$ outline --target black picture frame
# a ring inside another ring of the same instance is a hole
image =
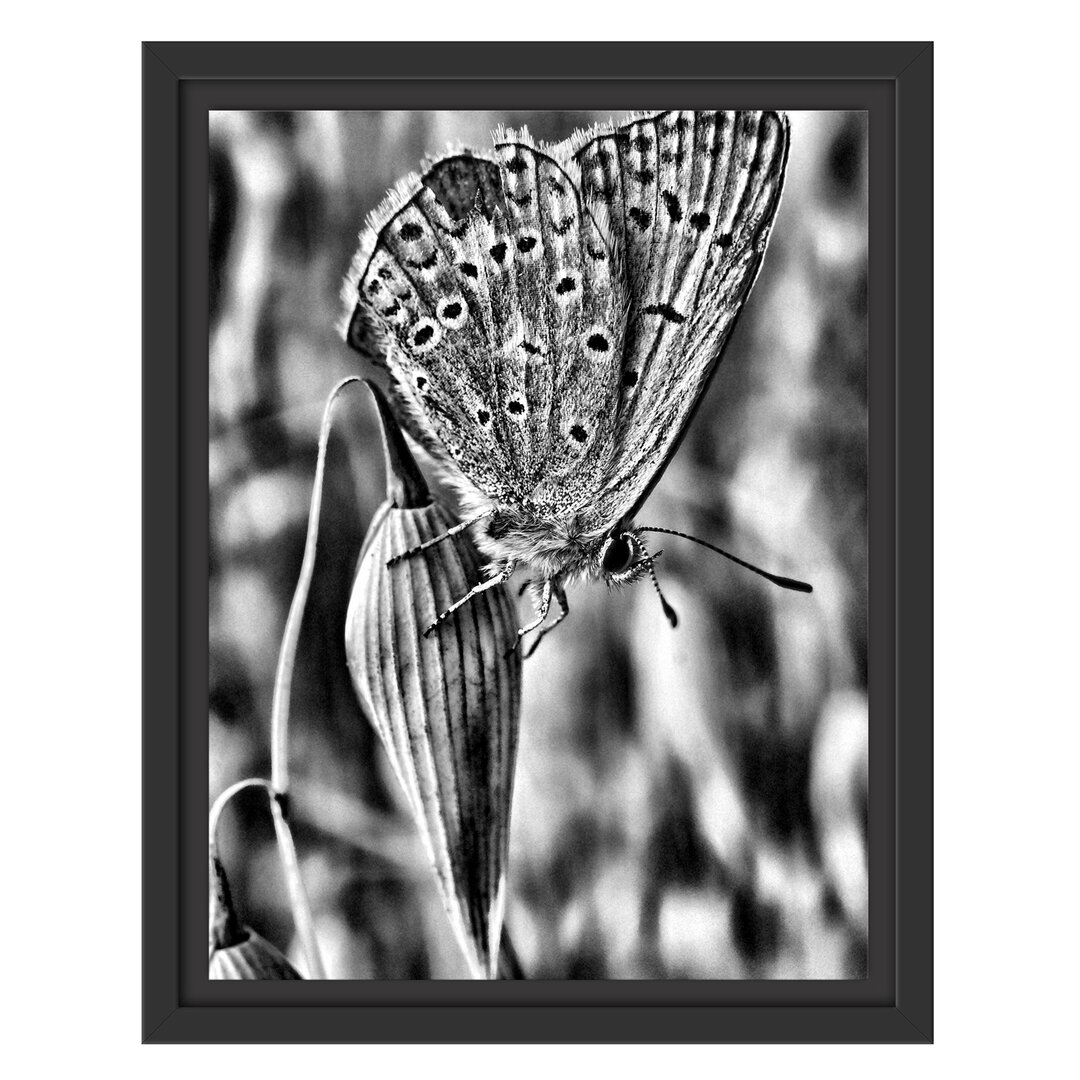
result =
[[[145,1042],[642,1042],[932,1042],[932,43],[471,43],[152,43],[143,44],[143,461],[144,465],[143,1038]],[[870,976],[857,982],[585,983],[207,982],[201,960],[205,929],[207,448],[206,363],[207,327],[207,111],[212,108],[441,108],[512,107],[652,108],[714,104],[718,87],[725,107],[864,108],[870,116]]]

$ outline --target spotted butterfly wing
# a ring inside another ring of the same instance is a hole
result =
[[[522,135],[497,137],[493,158],[465,152],[436,161],[421,175],[407,178],[370,219],[346,287],[354,307],[347,335],[351,344],[386,363],[400,414],[411,432],[457,481],[468,510],[490,502],[563,508],[586,500],[607,470],[617,417],[610,404],[618,396],[627,298],[625,284],[608,238],[564,167]]]
[[[621,125],[580,133],[553,150],[580,186],[587,204],[609,218],[613,245],[622,252],[629,303],[611,463],[586,518],[586,527],[602,529],[634,514],[647,497],[672,456],[706,388],[758,272],[781,195],[789,143],[788,119],[773,112],[667,112],[637,117]]]

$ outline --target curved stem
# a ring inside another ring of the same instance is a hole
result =
[[[209,848],[212,874],[215,878],[218,928],[212,925],[211,932],[217,931],[220,947],[246,939],[246,932],[240,937],[240,927],[235,917],[223,868],[220,861],[217,836],[221,814],[230,800],[241,791],[254,787],[261,787],[268,795],[278,848],[296,931],[306,958],[310,979],[325,979],[325,973],[317,943],[309,902],[302,881],[294,841],[284,813],[283,799],[270,782],[261,778],[250,778],[233,783],[216,798],[209,815]]]
[[[289,775],[288,770],[288,726],[292,679],[300,631],[315,564],[327,448],[334,405],[340,393],[347,385],[364,381],[361,376],[350,376],[339,381],[329,394],[324,410],[319,439],[317,465],[310,504],[305,549],[300,573],[284,629],[276,670],[271,717],[271,806],[280,857],[282,861],[296,930],[306,957],[309,977],[313,979],[326,979],[325,971],[318,946],[310,904],[301,876],[294,840],[287,820]]]
[[[217,836],[219,821],[224,808],[231,799],[241,791],[251,787],[261,787],[265,789],[272,800],[273,798],[273,788],[269,782],[261,778],[249,778],[237,782],[231,785],[218,795],[212,806],[209,815],[209,845],[211,856],[216,855],[218,849]]]
[[[282,797],[288,794],[288,727],[291,687],[300,630],[314,568],[321,507],[326,452],[334,403],[346,385],[364,381],[359,375],[343,378],[333,389],[326,402],[320,432],[317,465],[310,504],[305,550],[300,573],[283,634],[276,672],[271,715],[271,777],[274,788]]]
[[[209,858],[212,893],[210,908],[210,952],[239,945],[248,939],[249,933],[241,923],[234,908],[227,876],[219,854],[218,829],[222,812],[231,799],[241,791],[254,787],[261,787],[273,801],[273,793],[269,782],[260,778],[249,778],[230,785],[215,799],[209,814]]]

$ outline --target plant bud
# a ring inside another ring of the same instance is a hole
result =
[[[293,980],[303,978],[279,950],[251,929],[240,924],[233,907],[227,878],[220,860],[211,854],[211,888],[209,978],[217,980]]]
[[[502,926],[509,826],[520,704],[520,656],[515,650],[517,620],[511,595],[504,585],[478,595],[425,638],[423,631],[444,611],[484,578],[483,560],[465,532],[389,567],[392,557],[443,534],[457,522],[430,494],[383,396],[372,386],[382,423],[387,465],[388,499],[376,514],[362,551],[345,627],[348,663],[360,701],[380,736],[422,834],[451,923],[476,977],[495,978]]]

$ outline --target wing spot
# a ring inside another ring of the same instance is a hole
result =
[[[391,280],[393,276],[392,270],[388,266],[383,266],[378,271],[378,277],[384,280]]]
[[[527,170],[528,164],[523,156],[519,154],[516,154],[507,162],[506,167],[508,171],[514,174],[521,174]]]
[[[727,249],[733,244],[733,235],[729,232],[725,232],[718,236],[717,243],[721,249]]]
[[[520,415],[525,412],[525,408],[524,404],[516,400],[511,400],[507,405],[508,412],[513,415]]]
[[[575,215],[571,215],[561,222],[553,223],[552,228],[557,235],[562,236],[566,234],[576,221]]]
[[[679,223],[682,219],[683,213],[680,201],[675,194],[669,191],[663,191],[662,195],[670,220],[674,223]]]
[[[537,242],[536,238],[532,236],[523,236],[517,242],[518,250],[523,253],[527,253],[530,251],[536,246]]]
[[[555,289],[556,294],[560,296],[566,295],[575,291],[577,287],[577,282],[572,276],[565,276],[557,284]]]
[[[392,305],[382,310],[380,313],[383,317],[392,317],[400,311],[400,304],[397,300]]]
[[[505,258],[507,250],[507,245],[505,241],[499,241],[490,248],[490,253],[496,264],[501,265]]]
[[[542,349],[538,346],[523,340],[521,346],[529,356],[542,355]]]
[[[491,414],[487,409],[482,408],[477,411],[477,419],[481,425],[487,425],[491,418]]]
[[[578,443],[584,443],[587,438],[587,431],[579,424],[575,424],[570,429],[570,436]]]
[[[622,379],[622,386],[626,388],[632,388],[637,384],[638,378],[638,372],[631,370],[624,373]]]
[[[560,195],[566,195],[566,187],[553,176],[548,176],[547,181],[548,185],[551,190]]]
[[[699,231],[703,231],[710,225],[710,216],[705,210],[691,215],[689,219],[691,225]]]
[[[424,230],[417,223],[409,221],[400,226],[399,233],[400,238],[406,241],[413,241],[419,239],[424,234]]]
[[[607,257],[606,252],[602,249],[600,249],[589,246],[586,250],[590,258],[595,261],[605,261]]]
[[[459,295],[446,298],[439,309],[439,320],[450,329],[458,329],[465,323],[468,317],[468,311],[463,298]]]
[[[649,305],[642,310],[646,314],[650,314],[659,315],[666,320],[677,324],[685,322],[685,317],[674,309],[670,304],[666,303]]]
[[[521,196],[516,196],[508,192],[506,193],[513,203],[520,207],[524,208],[530,205],[532,201],[532,193],[527,193]]]
[[[429,324],[421,327],[414,333],[413,341],[416,346],[422,346],[429,342],[433,337],[435,332],[433,327]]]
[[[408,260],[407,263],[411,268],[425,270],[430,269],[436,265],[437,261],[437,253],[434,249],[426,256],[419,260]]]
[[[596,332],[591,335],[587,341],[587,345],[590,350],[597,352],[606,352],[609,348],[609,344],[608,340],[602,333]]]
[[[428,382],[427,378],[423,376],[419,376],[416,380],[416,385],[418,390],[423,391],[426,386]]]
[[[652,140],[648,135],[641,133],[631,139],[630,145],[640,152],[645,153],[652,149]]]
[[[469,262],[467,262],[460,265],[461,272],[468,277],[475,280],[478,276],[478,271],[476,266]]]
[[[639,207],[633,207],[628,210],[628,215],[638,228],[639,230],[644,231],[649,228],[652,220],[651,215],[649,212]]]
[[[655,179],[655,173],[650,167],[643,167],[635,172],[633,175],[641,184],[646,185],[651,184]]]

